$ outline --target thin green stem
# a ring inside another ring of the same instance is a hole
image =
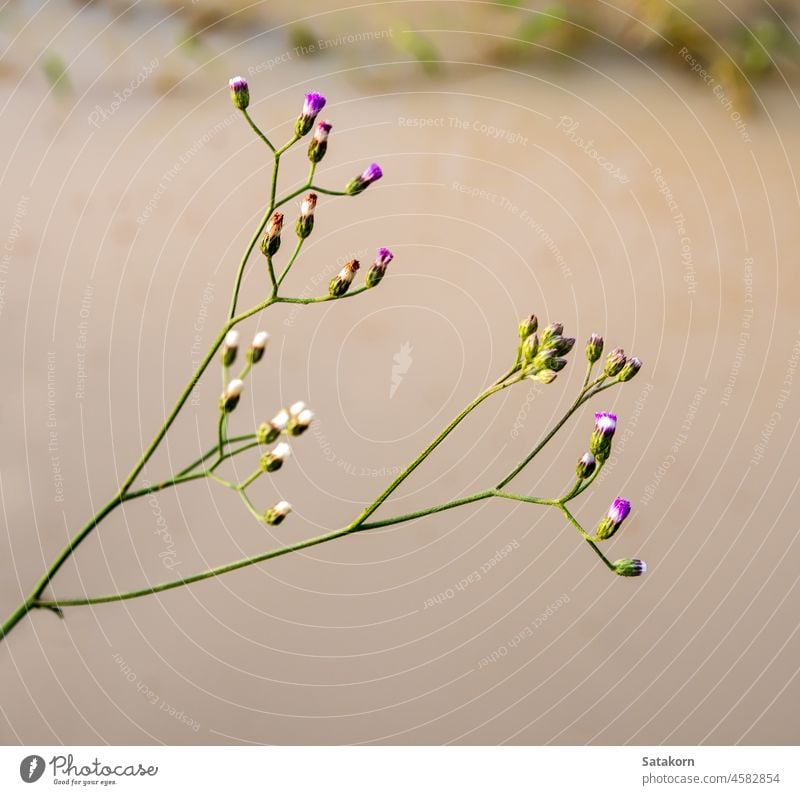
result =
[[[602,379],[601,378],[584,386],[579,393],[578,396],[566,412],[556,424],[545,436],[540,442],[504,479],[497,484],[496,488],[501,489],[504,487],[520,473],[547,444],[563,426],[580,406],[593,396],[599,390],[591,391],[592,387]]]
[[[110,594],[105,596],[60,600],[39,600],[29,607],[56,609],[62,607],[100,604],[121,601],[162,592],[218,576],[268,560],[339,538],[361,529],[348,525],[347,527],[272,550],[177,580],[123,593]]]
[[[504,388],[505,384],[496,384],[485,390],[466,406],[444,429],[387,487],[357,518],[354,523],[355,528],[361,526],[385,501],[402,483],[436,448],[461,422],[469,414],[487,398]]]
[[[238,485],[238,490],[243,491],[265,472],[259,468]]]
[[[279,288],[286,277],[298,256],[305,240],[305,238],[299,238],[296,244],[293,252],[288,262],[283,271],[277,280],[277,287]]]
[[[255,133],[270,149],[274,154],[275,148],[271,142],[255,123],[250,116],[246,109],[242,109],[242,113],[251,128]]]
[[[614,565],[610,562],[589,535],[585,531],[577,520],[565,505],[559,503],[559,507],[562,512],[583,538],[586,542],[612,572],[617,573]]]

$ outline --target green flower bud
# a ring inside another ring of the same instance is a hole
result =
[[[586,348],[586,357],[589,362],[593,364],[599,360],[602,354],[604,342],[602,337],[600,335],[593,333],[588,340]]]
[[[524,362],[528,363],[532,363],[538,354],[539,346],[539,340],[536,333],[532,333],[524,340],[521,346],[521,355]]]
[[[228,367],[234,363],[238,352],[239,336],[239,332],[232,328],[226,335],[221,350],[221,359],[224,366]]]
[[[220,399],[220,409],[227,413],[232,412],[238,404],[243,387],[243,382],[239,379],[233,379],[227,386]]]
[[[519,339],[523,342],[530,336],[536,332],[538,328],[538,320],[536,316],[532,314],[520,322],[518,327],[519,331]]]
[[[613,563],[615,572],[620,576],[631,577],[635,577],[643,575],[647,572],[647,565],[643,560],[637,559],[620,559]]]
[[[354,259],[348,262],[333,279],[329,282],[329,293],[332,297],[337,298],[345,294],[351,285],[355,275],[360,266],[358,261]]]
[[[627,360],[621,371],[619,373],[617,377],[619,382],[625,382],[634,378],[641,368],[642,364],[641,360],[637,357],[632,358]]]
[[[274,256],[280,248],[281,240],[281,234],[284,217],[282,213],[276,211],[271,217],[267,225],[264,237],[261,242],[260,249],[265,256]]]
[[[617,348],[608,354],[604,367],[604,374],[609,377],[617,376],[623,368],[626,362],[626,357],[622,348]]]
[[[290,456],[291,450],[288,444],[281,442],[270,452],[263,455],[260,460],[260,467],[265,472],[272,472],[276,471],[282,467],[284,460]]]
[[[266,511],[263,516],[265,523],[274,526],[280,524],[292,510],[291,504],[284,500],[281,500]]]

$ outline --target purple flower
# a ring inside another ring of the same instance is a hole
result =
[[[357,177],[352,180],[345,188],[345,192],[349,195],[355,195],[366,189],[369,185],[378,180],[383,176],[382,170],[378,164],[372,163]]]
[[[240,110],[244,110],[248,107],[250,99],[249,94],[249,89],[247,81],[243,76],[237,76],[229,79],[229,87],[232,101],[235,107]]]
[[[591,476],[596,468],[596,461],[594,456],[589,451],[582,456],[577,465],[576,472],[579,479],[583,480]]]
[[[382,247],[378,251],[377,256],[375,261],[368,271],[365,279],[365,283],[368,288],[376,286],[384,277],[387,267],[394,257],[391,251],[388,248]]]
[[[326,98],[320,94],[315,92],[306,94],[302,113],[303,116],[315,118],[326,104]]]
[[[598,463],[602,464],[607,460],[610,453],[612,438],[616,429],[617,419],[616,414],[605,412],[597,412],[595,415],[595,427],[590,439],[589,450],[596,458]]]
[[[606,437],[612,437],[616,428],[617,418],[616,414],[605,412],[595,412],[595,427],[596,431]]]
[[[605,540],[612,537],[629,514],[631,509],[630,501],[618,498],[613,502],[606,515],[599,524],[595,532],[595,537],[599,540]]]
[[[310,131],[318,114],[325,105],[327,100],[321,94],[314,92],[306,94],[301,114],[298,118],[295,127],[295,133],[298,138],[303,136]]]
[[[324,121],[320,121],[317,126],[310,142],[308,152],[308,157],[312,163],[319,163],[326,153],[328,136],[332,126],[331,122]]]
[[[621,524],[629,514],[631,509],[631,505],[629,501],[621,498],[616,498],[609,509],[608,514],[608,518],[617,526]]]

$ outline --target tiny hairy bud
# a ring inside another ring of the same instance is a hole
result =
[[[263,518],[265,523],[271,525],[279,525],[291,511],[292,507],[289,502],[282,500],[273,506],[265,511]]]
[[[243,388],[243,382],[239,379],[232,379],[229,383],[222,395],[220,399],[220,406],[221,410],[227,413],[232,412],[238,404]]]
[[[519,323],[518,329],[520,341],[524,342],[527,338],[536,332],[538,328],[538,318],[532,314]]]
[[[596,460],[594,456],[591,452],[586,452],[579,461],[576,468],[577,477],[582,480],[590,477],[594,472],[596,468]]]
[[[255,335],[247,353],[248,361],[253,364],[258,363],[263,357],[267,343],[269,339],[269,333],[266,331],[259,331]]]
[[[536,333],[533,333],[526,337],[521,346],[521,357],[524,362],[530,364],[535,360],[539,351],[539,339]]]
[[[297,137],[301,137],[308,133],[311,129],[317,116],[326,103],[325,97],[320,94],[315,92],[306,94],[302,110],[295,124],[295,132]]]
[[[281,242],[281,234],[283,225],[284,217],[281,212],[275,211],[267,224],[265,234],[260,246],[262,253],[266,256],[274,256],[280,248]]]
[[[530,376],[531,379],[546,385],[551,383],[557,378],[557,373],[551,369],[544,369]]]
[[[636,559],[621,559],[614,562],[613,566],[616,573],[621,576],[630,577],[635,577],[643,575],[647,572],[647,565],[644,560]]]
[[[543,329],[541,333],[541,340],[542,346],[550,346],[551,341],[555,338],[560,337],[563,331],[563,324],[557,322],[550,324]]]
[[[609,377],[617,376],[623,368],[626,362],[626,357],[622,348],[616,348],[608,354],[604,367],[604,374]]]
[[[314,223],[314,213],[317,201],[317,194],[311,192],[306,196],[301,205],[301,210],[295,228],[296,233],[299,238],[304,239],[310,235],[313,229]]]
[[[586,357],[589,362],[593,364],[597,362],[602,354],[604,342],[602,337],[595,333],[590,335],[586,348]]]
[[[383,173],[379,165],[373,162],[358,176],[349,182],[345,188],[345,193],[349,195],[356,195],[364,191],[368,186],[382,177]]]
[[[629,501],[620,498],[616,498],[609,509],[606,516],[601,520],[595,532],[595,537],[599,540],[607,540],[613,536],[630,513],[631,505]]]
[[[240,76],[237,76],[230,79],[229,86],[232,102],[236,108],[243,111],[248,107],[250,99],[248,83],[246,79]]]
[[[360,266],[358,260],[353,259],[347,263],[333,279],[329,282],[329,293],[332,297],[337,298],[345,294],[351,285],[355,275]]]
[[[634,378],[641,368],[642,366],[642,362],[637,356],[627,360],[617,377],[619,382],[626,382]]]
[[[286,431],[293,436],[298,436],[307,430],[314,418],[313,412],[308,409],[304,409],[291,416]]]
[[[288,444],[284,442],[279,442],[273,450],[263,455],[260,460],[260,466],[263,471],[268,472],[274,472],[281,468],[284,462],[291,454],[291,450]]]
[[[320,121],[316,128],[313,136],[309,145],[308,154],[309,160],[313,163],[319,163],[325,155],[327,148],[327,141],[329,133],[333,125],[326,121]]]
[[[237,356],[239,341],[239,332],[232,328],[225,336],[221,349],[221,358],[224,366],[228,367],[234,363]]]
[[[616,429],[617,418],[615,414],[604,412],[597,412],[595,415],[595,427],[590,438],[590,443],[589,447],[590,451],[600,463],[606,462],[611,450],[611,442]]]
[[[385,275],[389,263],[393,260],[394,256],[388,248],[381,247],[378,251],[375,261],[370,267],[365,278],[365,284],[369,289],[379,284]]]

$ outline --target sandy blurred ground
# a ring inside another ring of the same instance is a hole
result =
[[[281,475],[252,494],[265,507],[280,495],[297,506],[291,519],[269,532],[252,520],[233,494],[201,483],[127,506],[90,538],[52,586],[58,596],[101,593],[174,578],[345,523],[476,393],[509,365],[519,317],[533,311],[583,340],[594,330],[646,361],[638,379],[582,411],[514,488],[549,496],[564,486],[588,441],[592,408],[619,412],[616,452],[598,485],[576,509],[590,527],[619,493],[634,502],[634,514],[608,548],[610,557],[642,556],[652,571],[638,581],[613,578],[554,511],[489,502],[331,544],[155,598],[30,617],[0,648],[0,740],[6,743],[264,743],[791,744],[798,738],[798,511],[796,443],[800,381],[797,158],[800,121],[794,88],[775,80],[757,88],[758,113],[739,120],[701,76],[657,62],[601,52],[584,63],[481,64],[491,29],[484,13],[466,6],[455,31],[450,4],[326,14],[327,36],[373,33],[304,55],[289,38],[292,5],[272,3],[189,46],[178,44],[197,20],[156,7],[20,3],[2,16],[2,246],[0,321],[6,343],[2,417],[0,607],[7,614],[76,527],[112,494],[152,435],[222,321],[237,260],[262,210],[270,163],[228,101],[226,79],[237,72],[250,78],[253,115],[278,141],[288,137],[304,90],[323,91],[334,130],[318,181],[335,188],[376,159],[387,176],[359,199],[320,199],[314,234],[287,288],[312,295],[350,255],[368,260],[380,244],[396,251],[390,275],[377,291],[338,305],[274,310],[244,329],[267,328],[274,341],[232,423],[243,434],[288,401],[307,399],[320,418]],[[490,486],[529,450],[574,395],[582,375],[578,357],[552,386],[510,389],[469,418],[384,511],[410,510]],[[213,370],[145,475],[159,480],[213,441],[219,383]],[[448,66],[431,77],[396,44],[413,17],[414,26],[450,30],[429,35]],[[256,260],[243,291],[248,304],[262,297],[265,275]],[[301,150],[287,159],[286,190],[306,171]],[[54,52],[68,70],[58,89],[51,86]],[[409,364],[392,394],[395,356]],[[236,464],[240,476],[255,467],[255,458]]]

